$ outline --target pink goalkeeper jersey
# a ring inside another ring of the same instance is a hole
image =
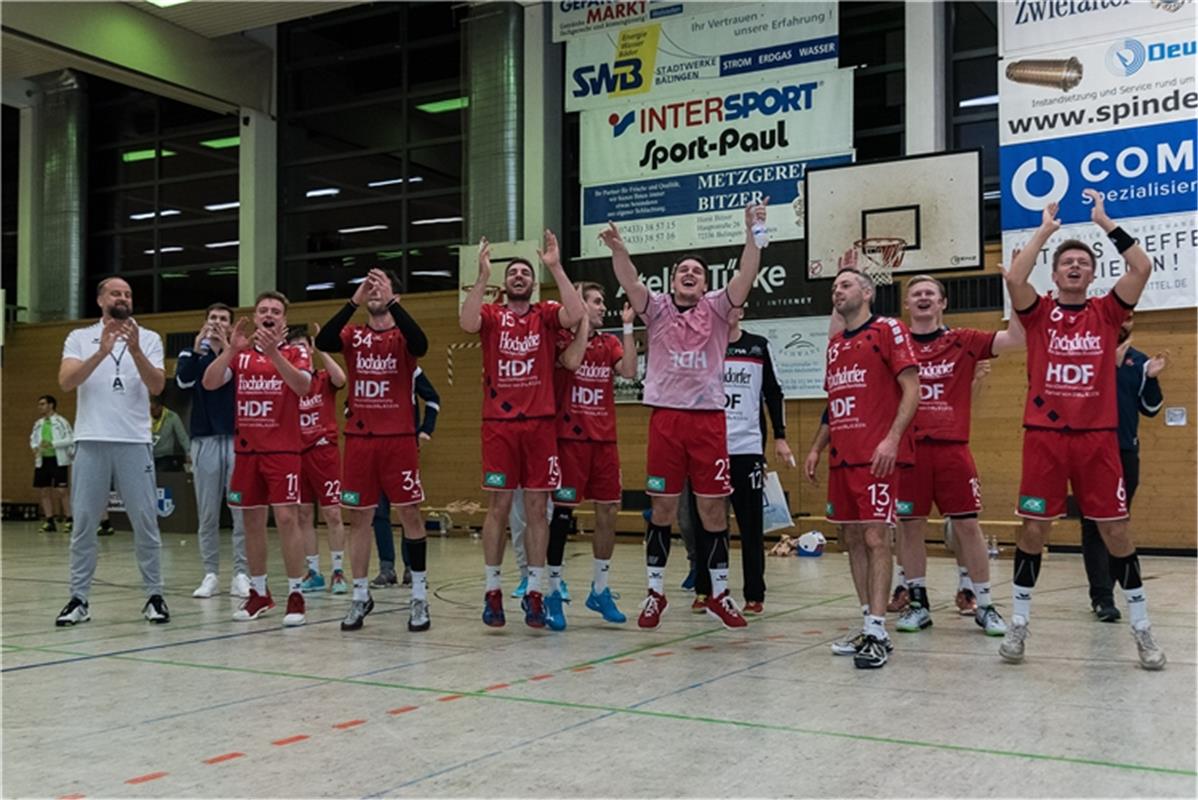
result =
[[[730,331],[728,317],[732,308],[726,289],[706,293],[696,306],[679,310],[669,293],[653,293],[642,316],[646,324],[648,343],[647,372],[644,381],[644,405],[685,410],[723,410],[725,405],[723,364]]]

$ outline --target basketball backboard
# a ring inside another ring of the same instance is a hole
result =
[[[808,278],[834,278],[839,257],[859,239],[898,236],[906,241],[905,256],[897,272],[918,273],[940,270],[978,268],[983,265],[981,150],[968,150],[807,169],[805,180],[805,230],[808,243]]]

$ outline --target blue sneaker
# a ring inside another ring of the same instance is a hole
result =
[[[690,570],[687,576],[681,584],[681,588],[686,591],[694,591],[696,571],[692,563]]]
[[[564,613],[563,602],[563,598],[561,592],[553,592],[544,598],[544,611],[545,621],[548,628],[554,631],[561,631],[566,629],[567,623]]]
[[[613,623],[626,623],[626,617],[617,607],[611,593],[610,588],[605,588],[602,593],[595,594],[593,583],[591,590],[586,600],[586,607],[601,614],[605,621]]]
[[[571,597],[566,580],[564,578],[560,580],[560,594],[563,602],[568,603],[571,601]]]
[[[516,599],[523,598],[526,592],[528,583],[528,579],[525,575],[521,580],[517,587],[512,593],[511,597]]]
[[[521,605],[525,613],[525,621],[528,626],[534,628],[543,628],[546,624],[546,617],[544,605],[544,599],[541,593],[536,591],[529,591],[522,600]]]
[[[491,627],[503,627],[506,622],[502,599],[502,593],[498,590],[486,591],[482,618],[485,624]]]
[[[306,576],[301,583],[301,592],[305,593],[322,591],[325,587],[326,583],[322,574],[313,570],[309,570]]]

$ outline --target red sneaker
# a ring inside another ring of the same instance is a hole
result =
[[[972,591],[967,589],[961,589],[956,593],[955,602],[961,616],[967,617],[976,615],[977,606],[976,597]]]
[[[251,587],[248,598],[234,613],[233,617],[234,621],[248,621],[256,619],[269,610],[276,607],[268,589],[265,595],[260,595]]]
[[[748,623],[726,589],[722,594],[716,597],[708,598],[706,606],[706,613],[710,616],[719,620],[725,628],[731,630],[746,627]]]
[[[905,610],[909,604],[909,593],[905,586],[900,585],[894,589],[892,597],[887,606],[887,611],[891,613],[899,613]]]
[[[484,608],[482,617],[485,624],[491,627],[503,627],[506,621],[503,604],[503,595],[501,590],[490,590],[485,593]]]
[[[708,595],[696,594],[691,606],[692,613],[697,614],[705,614]]]
[[[306,620],[305,611],[305,603],[302,593],[298,591],[294,591],[289,594],[285,615],[283,621],[284,626],[299,626],[305,624]]]
[[[638,618],[638,626],[645,630],[656,630],[660,625],[661,618],[668,606],[668,601],[664,595],[650,589],[645,599],[641,605],[641,612]]]
[[[763,613],[763,603],[756,601],[746,601],[743,608],[743,613],[748,614],[759,615]]]
[[[522,601],[522,608],[525,613],[525,621],[528,626],[534,628],[544,628],[546,625],[546,619],[542,593],[535,591],[527,591]]]

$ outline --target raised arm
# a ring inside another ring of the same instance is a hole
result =
[[[1062,225],[1056,217],[1059,209],[1058,203],[1052,202],[1045,207],[1042,213],[1042,222],[1025,247],[1013,254],[1010,267],[1003,275],[1015,311],[1025,311],[1036,302],[1037,292],[1030,282],[1030,275],[1040,254],[1044,249],[1049,239]]]
[[[636,268],[632,261],[626,245],[621,238],[617,228],[613,222],[609,222],[609,226],[599,234],[599,238],[612,252],[612,265],[614,274],[636,313],[644,313],[648,305],[650,292],[640,278]]]
[[[318,353],[322,364],[328,373],[331,385],[338,389],[344,388],[347,382],[346,374],[338,362],[330,355],[326,352],[318,349]],[[321,335],[322,328],[318,323],[314,323],[317,338]],[[340,343],[340,339],[338,335],[338,343]]]
[[[636,313],[632,308],[630,304],[626,302],[622,311],[623,331],[622,341],[623,355],[617,366],[617,372],[622,378],[631,379],[636,378],[638,367],[638,355],[633,325],[635,320]]]
[[[766,223],[766,211],[769,200],[767,196],[760,203],[747,206],[745,210],[745,224],[746,240],[736,273],[729,281],[727,289],[729,298],[733,306],[739,307],[744,305],[756,280],[760,263],[760,250],[755,240],[752,228],[756,223]]]
[[[65,392],[73,391],[87,379],[95,370],[112,352],[119,330],[119,324],[114,320],[104,320],[100,340],[99,349],[86,359],[64,356],[60,365],[58,380],[60,388]]]
[[[556,236],[547,228],[544,233],[544,249],[537,249],[539,260],[548,269],[554,280],[559,292],[561,307],[558,312],[559,325],[564,328],[574,328],[585,316],[584,304],[580,295],[567,276],[561,263],[560,250]]]
[[[468,333],[477,333],[481,329],[482,323],[481,311],[491,270],[490,247],[488,240],[484,236],[480,241],[478,277],[468,293],[460,310],[459,317],[460,328]]]
[[[894,470],[901,438],[913,418],[918,406],[919,398],[919,383],[918,370],[914,365],[899,373],[896,379],[900,385],[902,395],[896,416],[887,434],[875,449],[871,463],[871,474],[877,477],[884,477]]]
[[[250,322],[246,317],[238,319],[230,334],[230,340],[227,346],[222,347],[220,354],[209,364],[203,375],[202,386],[209,391],[217,390],[231,379],[230,364],[235,356],[249,347],[250,343],[247,332]]]
[[[279,349],[285,334],[285,330],[274,331],[259,327],[254,334],[255,343],[268,358],[279,372],[281,378],[290,389],[301,397],[307,394],[311,386],[312,373],[298,368],[287,359]]]
[[[1105,213],[1103,194],[1090,188],[1083,190],[1083,194],[1093,205],[1091,212],[1091,220],[1102,229],[1124,258],[1127,268],[1112,289],[1119,300],[1129,307],[1137,304],[1151,275],[1152,269],[1151,260],[1137,241]]]
[[[971,403],[976,406],[986,385],[986,379],[989,375],[991,371],[991,363],[989,359],[985,359],[977,362],[974,374],[971,381]]]
[[[121,321],[118,335],[125,339],[127,351],[131,356],[140,377],[151,395],[161,394],[165,387],[165,372],[163,367],[153,362],[141,346],[140,335],[140,329],[136,322],[131,319]],[[161,361],[160,342],[159,343],[158,361]]]
[[[1017,313],[1011,313],[1007,329],[996,334],[992,345],[992,355],[998,355],[1005,352],[1022,349],[1026,346],[1026,332]]]
[[[580,323],[572,341],[561,353],[558,360],[561,366],[571,371],[576,371],[581,364],[588,345],[589,333],[589,321],[585,315]]]

